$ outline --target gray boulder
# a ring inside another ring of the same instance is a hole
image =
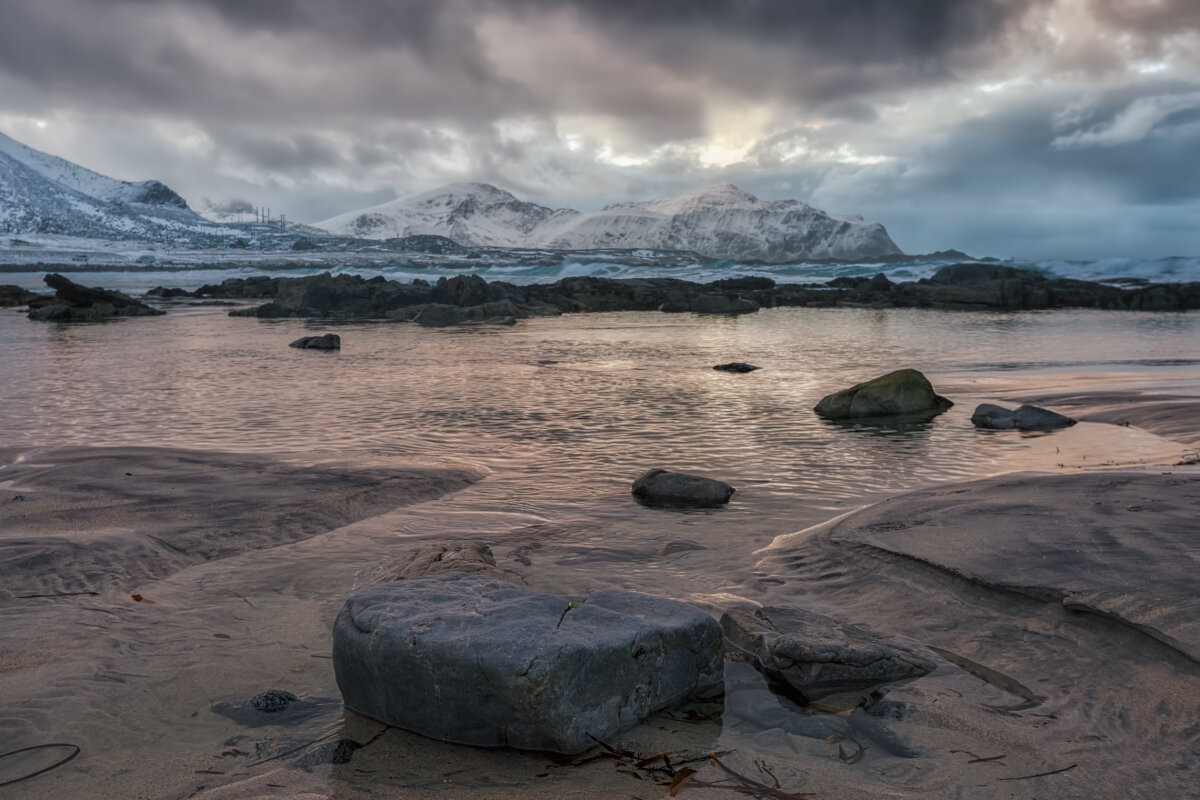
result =
[[[980,404],[971,417],[972,424],[980,428],[1001,430],[1014,429],[1037,431],[1047,431],[1075,425],[1076,420],[1053,411],[1030,405],[1022,405],[1013,411],[994,404]]]
[[[293,348],[323,350],[327,351],[340,349],[340,336],[332,333],[328,333],[320,336],[312,336],[299,338],[288,345]]]
[[[828,419],[850,419],[892,416],[901,416],[939,413],[954,405],[951,401],[936,394],[927,378],[917,370],[902,369],[826,396],[813,408],[817,414]]]
[[[652,505],[707,507],[727,503],[736,489],[724,482],[685,473],[672,472],[661,469],[651,469],[643,474],[633,483],[632,493],[641,502]]]
[[[789,688],[803,700],[809,701],[838,692],[860,690],[884,683],[925,675],[935,668],[936,662],[914,651],[883,640],[856,628],[841,625],[831,618],[794,608],[761,608],[756,610],[734,609],[722,615],[721,624],[730,650],[741,654],[769,679]]]
[[[630,728],[653,712],[692,698],[717,695],[723,682],[722,635],[716,621],[694,607],[664,598],[611,590],[597,592],[578,604],[560,596],[534,593],[508,583],[462,573],[446,573],[372,587],[351,596],[336,619],[333,632],[333,664],[345,705],[360,714],[437,739],[476,746],[501,746],[575,754],[592,748],[596,742]]]

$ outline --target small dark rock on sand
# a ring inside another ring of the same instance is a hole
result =
[[[293,348],[306,349],[326,350],[327,351],[340,349],[340,335],[329,333],[319,336],[315,336],[303,337],[291,342],[289,346]]]
[[[272,689],[263,692],[251,698],[249,704],[254,710],[266,713],[277,713],[283,711],[294,702],[298,701],[298,697],[290,692]]]
[[[685,473],[672,472],[661,469],[651,469],[638,478],[632,486],[632,494],[641,502],[648,505],[654,505],[684,507],[706,507],[720,505],[728,502],[735,489],[725,482]]]
[[[747,373],[760,369],[757,366],[743,362],[729,362],[731,363],[720,364],[713,367],[714,370],[733,373]]]

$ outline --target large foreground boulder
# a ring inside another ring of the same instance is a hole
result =
[[[826,396],[813,408],[819,416],[834,420],[894,416],[904,416],[939,413],[954,405],[951,401],[936,394],[927,378],[917,370],[902,369]]]
[[[725,482],[685,473],[672,472],[661,469],[651,469],[639,477],[632,486],[632,493],[640,502],[650,505],[705,507],[717,506],[728,502],[735,489]]]
[[[769,679],[789,689],[805,702],[839,692],[859,690],[890,682],[924,675],[936,668],[934,662],[912,650],[901,647],[858,629],[841,625],[831,618],[794,608],[761,608],[753,610],[733,609],[722,615],[721,625],[731,650],[742,655]]]
[[[560,596],[534,593],[515,585],[464,573],[446,573],[381,585],[358,592],[349,598],[334,623],[333,655],[336,678],[347,708],[383,722],[441,740],[480,746],[501,746],[575,754],[592,748],[596,741],[628,729],[653,712],[692,698],[716,694],[723,681],[722,635],[718,623],[698,609],[676,601],[616,590],[599,591],[578,604]]]
[[[1023,405],[1014,410],[1008,409],[998,405],[985,403],[978,406],[971,417],[971,422],[978,428],[1001,430],[1015,429],[1037,431],[1047,431],[1075,425],[1076,420],[1053,411],[1031,405]]]

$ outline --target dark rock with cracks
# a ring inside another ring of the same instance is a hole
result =
[[[288,345],[293,348],[304,349],[312,349],[328,351],[340,349],[340,336],[336,334],[329,333],[319,336],[312,336],[299,338]]]
[[[788,689],[803,701],[811,701],[835,693],[865,689],[881,684],[926,675],[936,667],[935,662],[918,653],[852,627],[845,626],[828,617],[798,609],[777,607],[752,610],[733,609],[722,615],[721,624],[729,649],[742,655],[771,681]]]
[[[639,477],[632,486],[632,493],[640,502],[650,505],[706,507],[720,505],[728,502],[735,489],[725,482],[686,473],[672,472],[661,469],[651,469]]]
[[[710,697],[720,692],[723,679],[722,636],[716,621],[696,608],[673,600],[614,590],[599,591],[577,604],[562,596],[534,593],[508,583],[462,573],[447,573],[380,585],[351,595],[339,614],[332,630],[335,675],[347,708],[380,721],[440,740],[486,747],[500,746],[574,754],[635,725],[650,714],[692,698]]]
[[[917,370],[902,369],[826,396],[813,408],[817,414],[828,419],[860,419],[864,418],[937,414],[951,407],[953,402],[936,394],[927,378]]]
[[[1047,431],[1076,425],[1076,420],[1053,411],[1031,405],[1023,405],[1014,410],[991,404],[981,404],[975,410],[971,418],[972,423],[978,428],[1002,430],[1015,429],[1034,431]]]

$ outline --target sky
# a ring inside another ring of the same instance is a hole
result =
[[[857,213],[884,224],[898,245],[911,254],[956,247],[975,255],[1027,258],[1200,256],[1200,0],[346,0],[0,0],[0,132],[118,179],[161,179],[198,208],[241,200],[308,223],[461,180],[489,182],[542,205],[595,210],[610,202],[648,199],[730,182],[765,199],[796,198],[833,213]]]

